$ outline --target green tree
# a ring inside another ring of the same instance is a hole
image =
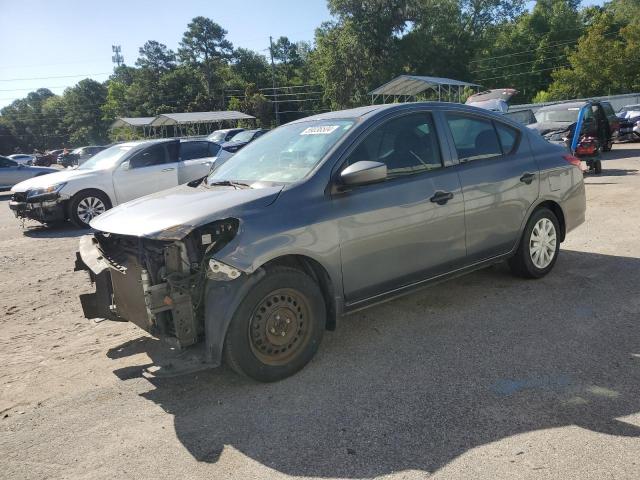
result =
[[[14,137],[18,139],[28,150],[33,150],[34,148],[43,149],[47,147],[49,131],[45,127],[44,121],[46,117],[43,111],[43,106],[46,100],[55,96],[49,89],[42,88],[30,93],[23,99],[16,100],[9,105],[0,110],[3,121]]]
[[[139,50],[139,56],[136,61],[136,65],[144,69],[147,69],[159,75],[175,67],[176,61],[176,54],[165,45],[153,40],[149,40]]]
[[[265,56],[250,50],[242,48],[237,48],[234,53],[232,67],[232,71],[238,78],[244,87],[247,83],[254,83],[260,85],[267,85],[270,81],[270,67]]]
[[[197,16],[189,23],[181,41],[178,53],[183,62],[198,66],[205,75],[208,94],[212,93],[216,78],[216,70],[221,64],[225,64],[232,58],[233,48],[231,42],[226,39],[227,31],[207,17]]]
[[[640,87],[640,25],[631,19],[627,19],[630,23],[622,27],[616,18],[615,12],[605,10],[598,13],[575,49],[566,53],[570,65],[553,73],[553,81],[548,90],[548,96],[552,99],[562,99],[609,94],[624,93],[635,90]]]
[[[100,144],[106,142],[108,138],[107,131],[109,122],[103,118],[101,107],[107,100],[107,89],[103,84],[91,79],[83,79],[76,86],[66,89],[63,95],[65,115],[64,122],[70,133],[69,139],[73,145]]]

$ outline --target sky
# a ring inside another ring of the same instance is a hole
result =
[[[158,0],[154,1],[144,0],[0,0],[0,16],[4,41],[0,42],[0,108],[38,88],[46,87],[58,94],[81,79],[88,77],[100,81],[106,80],[113,69],[111,45],[120,45],[126,64],[134,65],[140,47],[148,40],[156,40],[176,50],[188,23],[193,17],[201,15],[212,19],[228,31],[228,38],[235,47],[244,47],[266,54],[270,37],[288,36],[291,41],[313,40],[315,28],[330,18],[325,0]],[[586,0],[582,5],[603,4],[602,0]]]
[[[313,40],[315,28],[330,18],[325,0],[237,0],[233,1],[211,0],[155,0],[110,0],[106,1],[84,0],[0,0],[0,16],[4,40],[0,44],[0,108],[38,88],[47,87],[57,94],[87,76],[103,82],[113,70],[111,45],[121,45],[126,64],[133,65],[138,54],[138,48],[148,40],[156,40],[176,50],[189,21],[199,15],[209,17],[228,31],[227,37],[235,47],[244,47],[267,54],[270,37],[288,36],[291,41]]]

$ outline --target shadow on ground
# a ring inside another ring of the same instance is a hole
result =
[[[473,448],[522,433],[570,425],[609,435],[640,437],[640,428],[616,418],[640,412],[640,335],[638,329],[640,274],[640,259],[567,251],[563,251],[553,273],[539,281],[515,280],[502,265],[493,267],[343,319],[337,332],[328,334],[315,360],[298,375],[276,384],[256,384],[222,368],[170,379],[150,379],[156,388],[142,395],[174,416],[176,435],[191,455],[200,462],[216,462],[225,446],[232,446],[259,463],[289,475],[364,478],[410,469],[434,472]],[[164,350],[158,341],[144,337],[113,349],[108,356],[117,358],[147,351],[153,359]],[[139,376],[142,366],[114,372],[123,378]]]
[[[613,149],[609,152],[603,153],[603,160],[610,160],[627,159],[635,157],[640,157],[640,144],[633,144],[633,148],[620,148],[620,146],[614,143]]]
[[[91,230],[83,229],[76,227],[70,222],[62,222],[51,224],[47,224],[43,225],[32,222],[28,222],[25,227],[23,234],[28,237],[35,238],[64,238],[77,237],[91,233]]]

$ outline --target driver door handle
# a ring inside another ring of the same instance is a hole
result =
[[[536,176],[532,173],[526,172],[520,177],[520,181],[528,185],[532,183],[535,177]]]
[[[169,167],[171,168],[167,168],[160,170],[163,172],[172,171],[176,169],[173,167]]]
[[[449,200],[453,199],[454,195],[452,192],[437,191],[430,199],[431,203],[436,203],[439,205],[445,205]]]

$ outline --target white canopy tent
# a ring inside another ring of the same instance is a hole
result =
[[[373,104],[381,96],[384,104],[390,96],[394,102],[398,98],[404,101],[414,100],[417,95],[430,89],[437,93],[438,101],[442,101],[443,97],[447,99],[456,98],[460,102],[465,87],[480,88],[477,84],[446,78],[440,77],[421,76],[412,75],[401,75],[370,92]]]
[[[167,127],[172,127],[174,135],[178,136],[182,136],[185,130],[188,134],[197,135],[201,135],[201,127],[205,133],[209,133],[215,126],[221,127],[224,121],[253,120],[256,117],[237,111],[211,111],[209,112],[195,112],[173,113],[161,114],[155,117],[122,117],[115,120],[111,125],[111,129],[127,127],[133,129],[138,128],[142,128],[145,136],[149,135],[156,136],[159,130],[162,137],[167,136]]]

